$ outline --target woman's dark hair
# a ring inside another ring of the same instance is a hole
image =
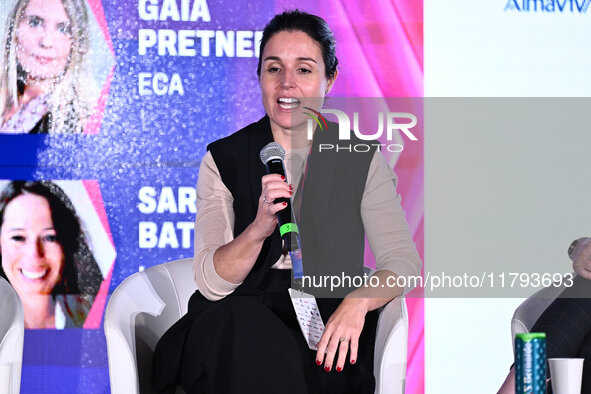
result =
[[[18,196],[32,194],[45,198],[48,202],[57,239],[62,248],[64,256],[64,264],[62,274],[52,293],[54,300],[61,303],[66,316],[66,326],[82,327],[103,279],[100,269],[88,245],[79,219],[71,201],[62,189],[54,183],[49,181],[11,181],[0,194],[0,229],[2,225],[7,205]],[[0,250],[0,276],[7,278],[2,267],[2,256]]]
[[[336,55],[336,48],[335,39],[333,33],[325,20],[315,15],[297,10],[286,11],[281,14],[275,15],[268,24],[264,28],[260,46],[257,74],[260,78],[263,51],[267,43],[271,37],[280,32],[285,31],[289,32],[300,31],[305,33],[320,45],[325,66],[325,73],[327,78],[333,78],[337,70],[338,62]]]

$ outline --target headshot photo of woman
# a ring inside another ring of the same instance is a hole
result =
[[[374,394],[376,385],[373,371],[375,338],[379,308],[408,289],[383,285],[390,279],[401,276],[419,275],[422,264],[409,230],[396,188],[397,178],[379,151],[342,153],[318,151],[320,143],[337,143],[338,125],[331,122],[324,131],[315,130],[312,142],[307,136],[307,110],[318,111],[335,83],[339,74],[335,37],[325,19],[294,9],[275,15],[265,27],[262,35],[257,73],[265,115],[259,120],[228,136],[210,144],[199,168],[193,269],[198,290],[190,298],[187,313],[161,337],[154,354],[154,381],[159,393],[173,393],[178,383],[188,393],[242,394],[275,393],[304,394]],[[346,287],[339,292],[330,289],[314,289],[320,313],[326,327],[317,344],[309,344],[302,333],[289,293],[296,267],[282,242],[276,214],[286,208],[291,197],[300,232],[304,276],[345,275],[364,276],[364,236],[368,238],[375,258],[377,286]],[[268,174],[261,158],[263,148],[272,142],[280,145],[285,154],[285,176],[276,173]]]
[[[0,191],[0,274],[10,282],[20,297],[24,307],[25,327],[30,329],[51,328],[57,329],[83,327],[85,321],[103,280],[103,275],[89,246],[83,227],[71,201],[61,188],[51,181],[12,181]]]
[[[89,17],[85,0],[16,0],[6,19],[3,37],[2,67],[0,77],[0,133],[82,133],[96,103],[98,92],[87,60],[90,44],[88,29]]]

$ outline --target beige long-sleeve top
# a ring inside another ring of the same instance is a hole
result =
[[[422,264],[409,231],[404,212],[400,204],[400,196],[396,191],[397,176],[388,166],[382,154],[376,151],[370,165],[360,209],[365,232],[375,257],[377,270],[388,270],[400,276],[408,276],[419,275]],[[213,256],[217,248],[232,241],[234,223],[233,196],[223,182],[211,153],[207,152],[202,161],[200,167],[197,185],[197,212],[195,225],[194,260],[194,270],[195,280],[200,291],[207,299],[214,301],[221,299],[232,293],[240,285],[226,281],[217,274],[213,261]],[[297,187],[309,149],[286,151],[285,163],[287,182]],[[291,269],[291,261],[288,254],[281,256],[273,267],[277,269]]]

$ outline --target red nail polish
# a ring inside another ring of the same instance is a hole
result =
[[[282,203],[284,207],[285,206],[287,205],[287,202],[284,202]]]
[[[285,176],[281,176],[281,179],[284,180],[286,179]]]
[[[320,360],[316,360],[316,364],[319,365],[321,365],[322,361]]]
[[[338,367],[337,366],[336,371],[340,373],[342,371],[342,367]]]
[[[325,372],[330,372],[331,368],[330,366],[325,366],[325,369],[324,367]]]
[[[349,363],[354,364],[356,363],[356,360],[350,360],[352,361]]]

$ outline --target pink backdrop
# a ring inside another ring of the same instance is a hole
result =
[[[367,2],[340,0],[327,0],[310,7],[301,7],[302,10],[318,14],[327,21],[335,33],[337,40],[337,55],[339,59],[339,77],[331,93],[335,97],[423,97],[423,0],[384,0]],[[419,154],[401,154],[394,168],[399,178],[398,188],[412,235],[422,260],[424,245],[423,222],[424,215],[423,150],[421,137]],[[410,318],[409,327],[406,393],[424,393],[424,302],[421,291],[415,290],[406,299]],[[276,12],[294,8],[294,4],[285,2],[277,7]]]

